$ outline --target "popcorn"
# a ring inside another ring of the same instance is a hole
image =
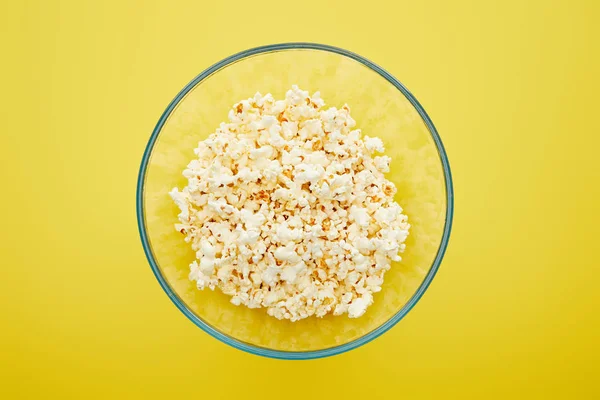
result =
[[[348,313],[350,318],[357,318],[361,316],[366,312],[366,308],[369,306],[373,299],[369,296],[364,297],[359,297],[354,299],[350,304],[348,308]]]
[[[389,172],[390,171],[389,167],[390,161],[391,163],[391,158],[387,156],[378,156],[374,158],[374,162],[375,166],[380,172],[385,173]]]
[[[376,151],[381,153],[385,151],[382,140],[376,137],[372,138],[368,136],[365,136],[365,141],[364,139],[366,149],[371,153]]]
[[[400,261],[410,227],[401,207],[392,200],[397,188],[382,175],[389,171],[390,157],[371,155],[385,150],[380,138],[366,136],[362,138],[348,107],[326,109],[318,91],[313,96],[293,85],[283,100],[275,100],[271,94],[258,94],[234,105],[226,121],[194,150],[197,158],[191,161],[183,173],[189,184],[181,190],[175,188],[169,193],[180,211],[175,229],[183,234],[197,256],[191,263],[189,277],[200,289],[217,287],[231,298],[231,304],[266,309],[269,316],[294,321],[313,316],[322,317],[329,313],[357,318],[363,315],[373,302],[373,294],[381,291],[385,273],[394,261]]]
[[[284,247],[278,247],[273,253],[274,257],[278,260],[290,263],[294,263],[299,261],[299,257],[294,248],[294,244],[290,243]]]
[[[302,183],[307,182],[315,183],[319,181],[323,176],[325,172],[324,168],[320,165],[310,164],[306,164],[302,163],[297,165],[294,169],[294,175],[295,181]]]
[[[362,228],[369,227],[371,218],[366,208],[357,206],[355,205],[351,205],[349,213],[350,217],[350,221],[354,221]]]

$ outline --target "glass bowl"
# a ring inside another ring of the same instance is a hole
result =
[[[216,338],[236,348],[264,356],[286,359],[304,359],[331,356],[357,347],[381,335],[404,317],[424,293],[437,271],[447,246],[452,223],[453,199],[451,174],[444,148],[433,124],[414,96],[397,80],[383,69],[357,54],[330,46],[307,43],[288,43],[259,47],[241,52],[216,63],[192,80],[169,105],[154,129],[143,156],[137,185],[137,217],[143,247],[152,269],[161,286],[177,307],[195,324]],[[294,83],[311,93],[318,90],[328,106],[350,105],[352,116],[363,133],[381,138],[392,161],[388,177],[398,188],[396,199],[408,215],[411,228],[402,262],[394,263],[386,274],[382,291],[374,295],[374,303],[361,318],[353,319],[343,316],[311,317],[297,322],[281,321],[267,315],[265,309],[251,309],[231,304],[228,297],[217,290],[198,290],[188,278],[189,265],[196,255],[174,228],[179,211],[167,193],[175,186],[182,188],[187,183],[181,173],[194,156],[193,149],[225,120],[231,106],[239,100],[251,97],[258,91],[281,98]]]

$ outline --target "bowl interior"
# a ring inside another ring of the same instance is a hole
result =
[[[417,291],[431,268],[441,243],[446,219],[447,208],[445,178],[439,152],[427,126],[411,102],[393,85],[378,73],[353,59],[336,53],[312,49],[289,49],[258,54],[241,59],[222,68],[192,87],[167,117],[150,152],[141,194],[143,216],[150,250],[161,275],[183,306],[211,328],[238,341],[266,349],[299,352],[321,350],[352,342],[379,327],[400,311]],[[386,147],[386,154],[392,157],[391,170],[387,177],[399,188],[396,199],[404,209],[412,226],[403,259],[386,274],[382,291],[374,296],[375,302],[362,318],[350,319],[345,316],[306,319],[298,322],[281,321],[267,315],[264,309],[251,309],[231,305],[228,297],[218,291],[199,291],[188,278],[189,266],[195,256],[190,247],[174,229],[178,211],[167,192],[175,186],[181,188],[187,184],[181,173],[194,156],[193,149],[227,118],[227,112],[235,102],[253,96],[255,92],[270,93],[281,99],[293,83],[310,92],[319,90],[327,105],[340,107],[346,103],[363,134],[381,137]]]

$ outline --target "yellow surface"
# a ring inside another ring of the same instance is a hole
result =
[[[442,239],[446,216],[446,201],[445,180],[438,150],[425,123],[411,103],[399,90],[378,74],[357,61],[338,54],[316,50],[293,50],[267,53],[243,59],[222,69],[194,87],[177,105],[163,126],[153,148],[149,161],[144,189],[145,218],[149,240],[156,261],[167,281],[189,310],[221,332],[243,342],[266,348],[287,351],[314,351],[346,344],[371,332],[393,317],[417,291],[434,262]],[[179,210],[167,193],[174,187],[183,188],[188,182],[181,174],[192,158],[197,158],[192,150],[224,121],[233,104],[252,95],[258,90],[272,93],[276,99],[282,99],[294,83],[313,92],[318,89],[328,105],[340,108],[346,103],[350,104],[352,116],[365,135],[378,136],[383,140],[387,154],[393,159],[390,172],[386,175],[398,188],[396,199],[409,217],[411,228],[402,262],[394,264],[386,274],[382,290],[374,296],[374,303],[362,318],[354,319],[343,317],[309,318],[298,322],[280,321],[267,315],[266,310],[237,307],[229,303],[230,298],[219,291],[197,290],[196,284],[188,279],[190,262],[195,260],[195,253],[174,228]]]
[[[0,398],[303,398],[320,393],[328,398],[599,398],[597,379],[600,329],[598,282],[599,274],[594,242],[600,237],[598,146],[599,5],[596,1],[413,2],[306,2],[221,2],[7,2],[0,6],[3,132],[0,137],[3,190],[1,310]],[[349,353],[324,360],[288,362],[259,358],[233,349],[204,334],[175,309],[152,276],[139,243],[134,210],[137,171],[144,146],[155,123],[172,97],[199,71],[230,54],[256,45],[297,40],[324,42],[356,51],[385,67],[416,95],[437,125],[449,155],[455,182],[456,212],[449,250],[435,281],[418,305],[401,323],[376,341]]]

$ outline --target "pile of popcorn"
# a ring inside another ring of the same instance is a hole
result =
[[[347,105],[326,109],[318,91],[311,96],[294,85],[283,100],[275,100],[271,94],[255,96],[235,104],[228,117],[229,123],[224,123],[195,149],[196,159],[190,162],[183,173],[189,184],[180,192],[176,187],[169,193],[181,211],[176,226],[196,253],[196,260],[191,263],[189,276],[200,289],[217,287],[230,298],[233,304],[256,308],[265,307],[270,316],[295,321],[314,315],[322,317],[329,313],[336,315],[347,313],[351,318],[360,317],[373,302],[373,294],[381,290],[384,275],[394,261],[400,261],[410,227],[401,207],[392,199],[397,188],[383,176],[389,171],[390,157],[372,155],[385,151],[381,139],[361,135]]]

